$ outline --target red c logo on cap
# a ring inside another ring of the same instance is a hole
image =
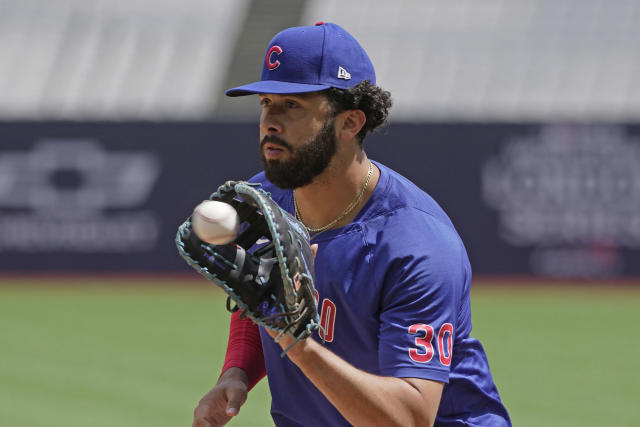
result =
[[[281,63],[277,60],[273,62],[272,62],[271,58],[274,53],[278,55],[279,55],[284,51],[279,46],[275,45],[268,50],[268,51],[266,55],[266,66],[269,70],[273,70],[277,68],[280,64]]]

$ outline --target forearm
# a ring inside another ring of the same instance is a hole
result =
[[[262,345],[258,328],[250,319],[240,319],[238,313],[234,313],[231,318],[230,322],[229,337],[226,354],[221,376],[230,368],[234,367],[242,369],[248,378],[248,388],[250,389],[266,375]]]
[[[403,379],[375,375],[359,370],[312,339],[308,339],[292,348],[288,353],[289,358],[296,364],[307,377],[351,424],[358,426],[429,426],[433,425],[439,401],[439,394],[436,401],[426,406],[424,399],[419,390]]]

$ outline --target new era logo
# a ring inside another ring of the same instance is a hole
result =
[[[351,75],[347,70],[340,66],[339,66],[337,78],[347,80],[351,79]]]

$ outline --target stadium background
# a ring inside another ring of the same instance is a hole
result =
[[[221,95],[225,88],[257,79],[266,43],[279,29],[323,20],[343,25],[364,45],[376,66],[379,84],[392,92],[395,102],[389,126],[366,140],[367,154],[409,177],[444,205],[467,245],[475,274],[473,296],[474,334],[484,342],[496,381],[517,426],[637,426],[640,353],[636,328],[640,298],[640,3],[636,0],[429,1],[155,0],[0,0],[0,426],[188,426],[194,404],[215,381],[225,349],[228,319],[221,294],[197,276],[178,257],[173,245],[175,230],[193,207],[225,180],[246,178],[261,169],[257,154],[257,101],[251,97],[230,100]],[[270,426],[268,390],[263,380],[231,426]]]

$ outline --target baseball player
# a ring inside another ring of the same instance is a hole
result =
[[[470,287],[471,270],[464,246],[449,218],[432,198],[398,173],[367,157],[362,145],[366,135],[385,122],[391,102],[389,93],[376,86],[374,67],[363,48],[348,32],[333,23],[319,23],[314,26],[289,28],[277,34],[267,46],[261,80],[226,91],[229,96],[257,95],[262,109],[260,120],[260,152],[266,170],[254,177],[281,207],[297,217],[309,230],[316,253],[315,268],[321,328],[313,337],[294,343],[287,335],[276,343],[272,332],[232,315],[226,361],[217,384],[204,396],[194,411],[194,427],[223,425],[238,412],[250,388],[266,374],[272,397],[271,414],[276,426],[509,426],[511,421],[491,377],[487,359],[479,341],[471,337]]]

